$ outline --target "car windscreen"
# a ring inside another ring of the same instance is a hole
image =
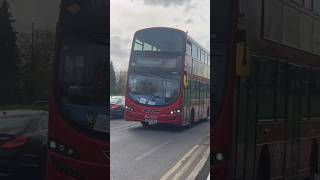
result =
[[[121,98],[111,98],[110,100],[110,104],[118,104],[118,105],[122,104],[123,99]]]
[[[9,115],[1,116],[0,121],[1,126],[0,127],[0,134],[16,135],[24,133],[29,133],[38,129],[38,123],[37,123],[41,117],[41,115],[37,114],[33,115],[19,114],[11,114],[13,115]]]

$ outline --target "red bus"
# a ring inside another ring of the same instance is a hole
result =
[[[107,69],[109,65],[108,59],[109,55],[107,44],[109,39],[108,26],[108,5],[106,0],[62,0],[60,7],[60,15],[56,30],[56,39],[54,69],[54,75],[49,112],[48,147],[47,166],[47,180],[72,180],[77,179],[88,180],[97,179],[109,179],[109,122],[107,118],[107,104],[108,98],[107,81],[108,73]]]
[[[255,179],[259,180],[270,179],[315,179],[319,174],[320,112],[320,35],[320,2],[315,0],[230,0],[222,1],[214,0],[212,4],[211,52],[213,52],[211,67],[213,73],[211,77],[212,85],[211,104],[213,116],[211,123],[211,176],[215,179]]]
[[[209,116],[209,105],[210,101],[209,94],[210,90],[209,77],[209,67],[210,63],[209,58],[209,52],[184,32],[180,30],[166,27],[154,27],[140,30],[134,34],[128,70],[127,90],[125,99],[126,103],[125,118],[128,121],[136,121],[141,122],[143,126],[147,126],[151,124],[171,124],[179,126],[183,126],[202,119],[207,119]]]

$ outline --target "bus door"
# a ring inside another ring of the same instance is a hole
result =
[[[191,82],[188,82],[187,77],[187,76],[186,74],[184,85],[184,115],[183,124],[186,124],[190,122],[190,110],[191,94]]]
[[[288,97],[287,102],[287,117],[286,136],[287,134],[286,143],[285,169],[285,179],[296,179],[298,174],[296,174],[298,171],[298,152],[300,132],[301,110],[301,100],[300,96],[302,91],[301,90],[301,78],[300,76],[302,71],[302,67],[291,65],[289,63],[288,68],[287,94]]]

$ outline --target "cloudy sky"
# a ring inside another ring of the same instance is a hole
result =
[[[13,19],[15,19],[15,23],[13,24],[17,32],[31,32],[32,23],[35,23],[35,28],[38,29],[48,29],[54,31],[55,29],[56,23],[58,19],[58,15],[60,0],[8,0],[10,7],[9,11],[13,14]],[[3,1],[1,0],[0,0],[1,3]]]
[[[143,28],[155,26],[162,26],[178,28],[184,31],[188,31],[188,34],[209,50],[210,38],[210,0],[111,0],[110,3],[111,14],[110,23],[110,33],[111,52],[110,57],[114,64],[116,71],[123,70],[127,70],[132,39],[135,31]]]

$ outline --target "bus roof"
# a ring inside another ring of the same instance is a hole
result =
[[[187,40],[188,40],[195,44],[203,50],[208,54],[210,54],[210,53],[207,49],[192,38],[186,33],[188,32],[185,32],[179,29],[170,27],[147,27],[149,28],[144,28],[136,31],[135,34],[139,32],[146,31],[144,30],[159,29],[165,29],[172,30],[183,33]]]

